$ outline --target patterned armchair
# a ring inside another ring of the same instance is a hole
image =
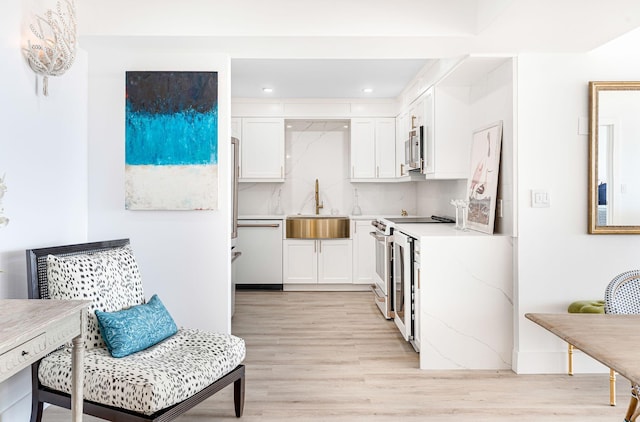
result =
[[[27,250],[28,287],[30,299],[87,299],[92,301],[87,317],[84,360],[84,413],[108,420],[127,421],[170,421],[217,392],[233,382],[236,417],[243,415],[245,368],[241,363],[245,356],[245,344],[241,338],[230,335],[177,327],[164,307],[155,295],[149,302],[145,301],[138,267],[127,239],[118,240]],[[31,422],[41,422],[44,402],[70,409],[71,378],[72,374],[71,353],[63,347],[32,365],[32,411]],[[126,324],[122,336],[114,332],[109,324],[113,317]],[[145,325],[139,310],[150,312],[149,323]],[[131,334],[132,326],[146,328],[146,332]],[[161,318],[156,316],[159,309],[163,313]]]
[[[617,275],[607,286],[605,292],[605,313],[610,314],[640,314],[640,270],[631,270]],[[640,413],[640,408],[638,405],[638,396],[640,392],[640,386],[631,384],[631,398],[625,418],[625,422],[635,422]]]

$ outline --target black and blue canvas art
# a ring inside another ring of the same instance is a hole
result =
[[[192,210],[217,208],[218,152],[218,89],[217,72],[191,72],[134,71],[126,73],[125,140],[126,196],[125,203],[127,209],[147,209]]]

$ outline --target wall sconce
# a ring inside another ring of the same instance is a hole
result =
[[[59,76],[65,73],[73,64],[76,56],[77,44],[76,12],[74,0],[59,0],[56,5],[56,11],[48,9],[43,16],[35,15],[35,21],[29,27],[35,39],[27,39],[27,46],[22,50],[32,70],[38,75],[43,76],[43,95],[48,96],[48,76]]]

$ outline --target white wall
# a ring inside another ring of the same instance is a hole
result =
[[[495,233],[510,235],[515,235],[514,202],[515,194],[514,190],[515,184],[514,153],[515,149],[514,130],[514,60],[507,60],[506,62],[474,83],[471,89],[471,123],[472,131],[497,121],[503,121],[501,151],[501,157],[499,173],[499,187],[498,198],[503,202],[501,218],[496,211]]]
[[[150,40],[144,48],[129,48],[127,42],[102,44],[94,40],[88,47],[90,57],[89,116],[89,237],[93,240],[126,237],[130,239],[140,267],[146,296],[156,293],[160,296],[178,325],[225,332],[230,332],[230,204],[230,133],[229,60],[227,56],[205,51],[163,49],[161,41]],[[124,119],[125,70],[218,71],[218,109],[219,115],[218,148],[220,209],[216,211],[129,211],[124,208]]]
[[[518,60],[517,97],[517,135],[518,203],[516,334],[514,368],[518,373],[566,372],[566,344],[551,334],[524,318],[526,312],[565,312],[569,302],[580,299],[602,299],[607,284],[618,273],[639,267],[640,237],[624,235],[587,235],[588,157],[588,137],[578,133],[578,119],[588,116],[588,81],[593,80],[637,80],[640,69],[640,59],[626,49],[619,53],[609,53],[606,49],[583,55],[521,55]],[[545,189],[550,192],[551,208],[530,208],[530,189]],[[597,368],[589,358],[578,362],[575,369],[589,371]]]
[[[3,199],[4,212],[10,220],[9,225],[0,231],[0,298],[27,298],[25,249],[29,248],[83,242],[87,237],[87,135],[87,55],[81,51],[72,69],[62,76],[50,79],[48,98],[35,91],[35,77],[23,58],[21,50],[22,34],[28,32],[25,28],[27,4],[20,0],[3,1],[3,11],[0,15],[0,61],[1,65],[0,90],[0,124],[2,131],[0,138],[0,176],[5,173],[8,190]],[[27,421],[30,414],[30,368],[0,384],[0,421]]]

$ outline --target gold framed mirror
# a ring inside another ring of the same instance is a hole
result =
[[[605,81],[591,81],[589,87],[589,234],[640,234],[640,82],[630,81],[617,82]]]

